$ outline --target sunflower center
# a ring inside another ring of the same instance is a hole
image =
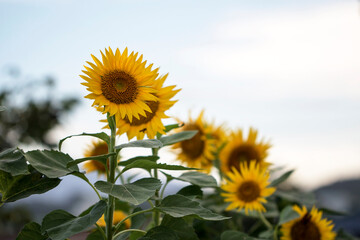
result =
[[[291,229],[291,240],[304,240],[302,239],[311,240],[319,240],[321,239],[321,235],[319,230],[317,226],[311,221],[311,216],[308,212],[304,217],[293,225]]]
[[[255,200],[259,197],[260,197],[260,188],[258,184],[256,182],[252,181],[244,181],[240,186],[237,191],[237,198],[245,202],[251,202]]]
[[[135,118],[134,117],[131,123],[126,115],[125,119],[123,120],[132,126],[137,126],[150,122],[154,116],[155,116],[157,111],[159,107],[159,102],[155,101],[148,101],[146,104],[148,105],[152,112],[151,113],[146,111],[145,110],[146,116],[146,117],[139,115],[139,119]]]
[[[101,89],[104,96],[107,99],[111,102],[117,104],[124,104],[133,102],[136,98],[138,91],[136,80],[130,75],[123,71],[115,70],[104,74],[101,78]]]
[[[232,169],[232,167],[235,167],[239,172],[240,170],[240,163],[246,162],[249,166],[251,160],[256,160],[256,163],[259,163],[260,158],[258,152],[253,146],[249,145],[240,145],[233,149],[229,156],[228,167],[228,169]]]
[[[183,153],[189,157],[190,159],[194,160],[200,156],[202,155],[205,146],[205,142],[202,140],[203,134],[203,133],[199,127],[195,124],[190,124],[186,126],[184,130],[197,130],[198,132],[193,138],[181,142],[181,146]]]

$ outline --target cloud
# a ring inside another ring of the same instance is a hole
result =
[[[215,26],[209,34],[207,43],[183,49],[179,54],[185,64],[196,66],[203,72],[214,77],[210,79],[216,84],[221,78],[221,84],[228,85],[233,85],[236,79],[239,83],[228,91],[235,93],[239,91],[239,84],[246,82],[242,96],[246,97],[256,90],[258,96],[278,98],[290,97],[343,97],[360,100],[360,24],[357,2],[345,2],[305,10],[281,9],[271,12],[258,10],[233,12],[230,17]]]

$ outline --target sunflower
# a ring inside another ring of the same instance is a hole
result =
[[[264,212],[266,211],[263,204],[268,201],[264,198],[269,196],[274,193],[276,189],[273,187],[268,187],[269,183],[269,174],[267,170],[263,168],[261,169],[254,159],[250,164],[244,163],[240,163],[240,172],[234,166],[231,172],[227,172],[228,181],[226,181],[221,187],[226,193],[220,194],[225,198],[225,202],[230,202],[230,204],[227,208],[227,210],[237,209],[240,210],[245,209],[245,212],[247,215],[249,210],[254,211]]]
[[[261,167],[266,167],[270,164],[264,161],[267,156],[267,150],[272,146],[268,143],[262,142],[256,142],[257,135],[258,133],[256,129],[250,128],[247,139],[243,139],[243,131],[241,130],[235,131],[230,134],[228,141],[226,145],[222,150],[220,154],[221,166],[222,171],[225,172],[231,171],[234,166],[238,171],[239,169],[240,163],[245,162],[249,164],[251,160],[255,160]]]
[[[122,53],[116,48],[115,54],[109,46],[109,49],[105,49],[105,55],[101,50],[102,62],[95,56],[91,55],[95,63],[87,62],[90,66],[84,66],[86,70],[82,71],[88,76],[80,75],[86,82],[82,83],[91,93],[84,97],[94,100],[93,105],[104,113],[108,112],[112,115],[116,114],[120,114],[122,118],[127,117],[131,123],[133,118],[140,119],[139,114],[146,117],[145,111],[152,112],[151,108],[145,103],[148,101],[158,101],[157,97],[153,94],[156,90],[152,86],[158,74],[158,69],[152,70],[152,64],[146,67],[146,61],[143,61],[143,54],[139,58],[137,53],[132,52],[129,56],[127,47]]]
[[[115,212],[114,210],[113,221],[113,225],[115,225],[128,216],[121,211],[117,210]],[[105,227],[106,225],[106,223],[104,219],[104,214],[97,222],[98,225],[102,227]],[[127,229],[130,228],[131,223],[130,219],[128,219],[124,222],[126,230]]]
[[[106,142],[102,141],[93,141],[91,145],[85,150],[84,155],[86,157],[91,157],[95,156],[108,154],[108,146]],[[90,172],[96,171],[100,174],[105,173],[106,171],[104,164],[96,160],[90,160],[85,162],[83,166],[88,174]]]
[[[281,240],[331,240],[335,239],[336,234],[332,231],[334,226],[331,221],[326,219],[322,219],[322,212],[313,207],[309,213],[304,205],[302,208],[296,205],[292,208],[301,216],[298,218],[293,220],[282,225],[281,229],[282,235]]]
[[[212,127],[203,120],[203,115],[204,113],[203,110],[195,121],[190,117],[189,122],[184,125],[180,130],[181,131],[198,130],[197,134],[193,138],[174,144],[173,149],[179,149],[178,160],[184,163],[189,167],[198,168],[208,173],[210,172],[213,165],[213,161],[215,158],[214,154],[216,150],[216,140],[211,137]]]
[[[153,94],[159,99],[156,101],[146,101],[147,106],[152,110],[150,111],[145,111],[147,116],[142,116],[138,119],[134,119],[131,123],[128,117],[122,118],[118,115],[116,116],[118,131],[117,129],[117,134],[120,135],[126,132],[129,140],[135,137],[140,140],[144,138],[145,134],[151,139],[155,137],[157,133],[165,134],[164,130],[165,128],[160,119],[169,117],[164,112],[174,105],[177,101],[173,101],[169,100],[181,89],[174,90],[175,85],[171,86],[163,87],[164,82],[169,74],[166,74],[155,81],[153,86],[156,91],[157,92]]]

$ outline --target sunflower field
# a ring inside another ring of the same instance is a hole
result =
[[[333,222],[322,215],[341,214],[330,209],[318,208],[312,194],[280,187],[295,170],[284,171],[267,160],[271,143],[260,135],[258,129],[230,129],[225,124],[217,125],[206,118],[205,110],[191,117],[186,120],[167,115],[167,110],[176,106],[176,95],[180,90],[177,86],[165,84],[169,74],[162,74],[139,53],[127,50],[114,50],[108,47],[97,57],[92,55],[80,76],[88,92],[85,98],[90,99],[93,108],[103,115],[103,130],[93,133],[78,132],[59,140],[58,149],[25,151],[19,148],[10,148],[0,152],[0,206],[37,194],[41,194],[57,187],[66,176],[74,176],[84,181],[98,199],[91,207],[82,209],[82,213],[76,216],[61,209],[50,212],[39,222],[28,222],[18,234],[16,240],[59,240],[72,239],[77,233],[85,233],[86,240],[231,240],[336,240],[350,240],[355,238],[341,230],[335,231]],[[85,152],[83,158],[74,159],[62,149],[63,142],[85,135],[94,139]],[[147,148],[151,154],[136,156],[126,159],[122,158],[122,150],[128,148]],[[172,164],[159,157],[159,153],[167,148],[176,154],[178,164]],[[188,183],[174,194],[164,194],[170,182]],[[99,177],[98,181],[92,183],[86,175],[95,171]],[[135,168],[147,177],[138,178],[132,174]],[[126,134],[129,142],[120,142],[119,137]],[[167,117],[174,122],[167,126],[162,122]]]

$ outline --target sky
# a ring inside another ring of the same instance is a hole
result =
[[[142,53],[145,59],[159,67],[161,74],[170,73],[166,84],[176,85],[183,90],[176,96],[179,101],[168,114],[186,120],[190,111],[194,117],[204,108],[206,118],[217,123],[226,123],[230,129],[243,129],[246,133],[250,126],[258,128],[260,137],[272,143],[268,160],[275,165],[297,170],[289,181],[305,189],[312,189],[335,181],[360,177],[360,3],[354,0],[280,1],[255,0],[251,1],[167,1],[133,0],[129,1],[11,0],[0,0],[0,69],[10,65],[18,66],[27,77],[54,76],[58,81],[57,96],[76,95],[82,99],[87,93],[79,76],[85,62],[91,60],[90,53],[99,56],[104,47],[125,48]],[[97,132],[102,126],[98,121],[104,117],[90,107],[92,101],[84,99],[74,114],[63,120],[64,124],[53,132],[53,137],[59,139],[71,134],[86,132]],[[63,149],[76,158],[81,157],[90,139],[80,138],[65,144]],[[169,152],[163,152],[167,162],[176,156]],[[135,155],[137,151],[124,152],[125,156]]]

